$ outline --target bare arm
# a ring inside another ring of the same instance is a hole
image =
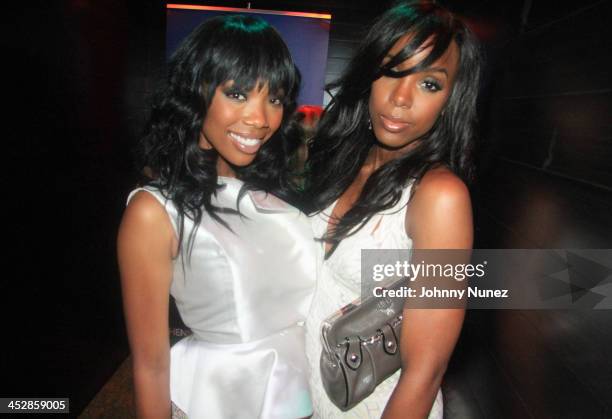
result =
[[[383,418],[388,419],[426,418],[430,411],[461,329],[464,317],[464,309],[406,309],[404,313],[400,350],[402,359],[402,372],[398,383],[384,411]],[[471,249],[473,238],[472,213],[469,193],[463,182],[446,169],[435,169],[426,174],[415,193],[407,212],[407,233],[413,239],[414,249]]]
[[[118,235],[118,257],[121,279],[124,309],[133,365],[136,411],[139,418],[165,418],[170,418],[168,308],[169,290],[172,274],[172,259],[176,246],[176,239],[168,216],[161,204],[147,192],[139,192],[132,200],[125,211]]]

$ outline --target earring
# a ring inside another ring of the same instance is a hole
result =
[[[372,125],[371,118],[368,118],[368,130],[372,131],[370,130],[372,130]]]

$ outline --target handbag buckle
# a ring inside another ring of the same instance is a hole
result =
[[[390,355],[396,355],[398,348],[397,339],[394,332],[392,327],[388,324],[385,324],[381,331],[383,343],[382,341],[383,348],[386,353]]]
[[[363,357],[361,343],[358,339],[357,341],[346,338],[345,347],[346,345],[345,360],[348,367],[354,370],[358,369],[362,362]]]

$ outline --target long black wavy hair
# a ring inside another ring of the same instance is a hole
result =
[[[303,204],[307,212],[316,213],[330,206],[354,181],[376,139],[370,129],[368,104],[372,83],[382,76],[399,78],[425,69],[441,56],[454,40],[460,52],[459,67],[453,89],[443,111],[432,128],[411,151],[382,165],[368,178],[356,203],[321,240],[333,245],[328,255],[333,252],[341,240],[355,233],[377,213],[393,207],[400,199],[403,191],[410,182],[418,182],[431,167],[445,165],[467,183],[473,179],[473,152],[477,121],[476,107],[481,61],[481,54],[475,38],[464,24],[445,8],[430,1],[399,2],[376,20],[356,52],[340,79],[327,87],[330,91],[336,90],[325,112],[309,150],[309,185]],[[411,69],[397,72],[392,68],[410,57],[432,36],[430,54]],[[398,40],[407,33],[411,35],[411,41],[386,64],[382,65],[383,59]]]
[[[176,206],[179,216],[179,247],[183,242],[185,216],[194,221],[194,227],[200,224],[204,211],[223,225],[228,226],[218,215],[223,212],[237,212],[230,209],[217,207],[211,203],[211,196],[224,186],[218,184],[216,165],[218,154],[215,149],[205,150],[199,147],[200,132],[216,88],[231,80],[234,88],[247,92],[259,85],[267,83],[270,92],[283,100],[283,120],[279,129],[261,148],[253,162],[245,167],[231,166],[244,185],[238,199],[248,190],[263,190],[290,202],[295,200],[287,169],[289,160],[286,137],[287,123],[295,109],[300,82],[300,75],[287,47],[275,29],[260,18],[241,15],[229,15],[214,18],[204,22],[185,38],[170,59],[166,84],[157,93],[145,132],[137,148],[138,167],[148,175],[142,183],[156,186]],[[195,227],[190,233],[188,248],[192,247]]]

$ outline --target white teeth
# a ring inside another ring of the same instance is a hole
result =
[[[242,145],[247,146],[255,146],[260,144],[262,140],[257,138],[249,138],[243,137],[235,133],[231,132],[230,131],[229,135]]]

